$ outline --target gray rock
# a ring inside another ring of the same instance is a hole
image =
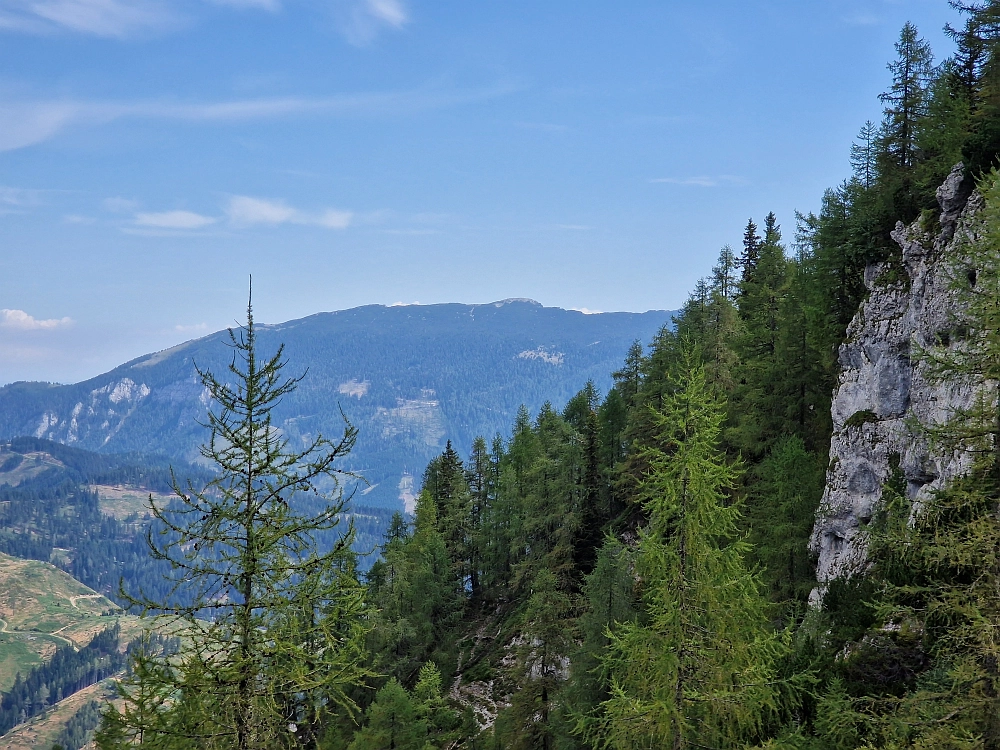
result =
[[[839,352],[841,371],[832,401],[833,432],[827,481],[809,546],[817,556],[817,588],[811,599],[818,602],[829,580],[864,570],[866,563],[866,528],[881,500],[882,488],[897,466],[902,471],[914,513],[929,495],[969,468],[967,455],[935,453],[916,424],[942,424],[955,409],[969,407],[977,387],[975,383],[943,382],[930,376],[927,363],[918,353],[947,341],[947,334],[961,317],[950,280],[962,270],[955,236],[964,237],[974,228],[973,217],[983,204],[957,164],[936,193],[941,210],[937,235],[929,234],[919,220],[907,227],[898,222],[892,236],[902,250],[902,270],[883,264],[868,268],[864,277],[869,295],[848,327],[846,339]]]

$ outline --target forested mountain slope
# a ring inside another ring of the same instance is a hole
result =
[[[98,734],[101,750],[127,750],[139,736],[162,747],[189,747],[191,736],[232,748],[292,747],[330,750],[724,748],[751,750],[998,750],[1000,740],[1000,170],[1000,0],[952,4],[963,16],[955,54],[935,67],[929,47],[907,23],[898,40],[880,126],[866,123],[851,151],[852,177],[826,193],[819,214],[800,216],[791,242],[772,213],[719,252],[718,262],[648,349],[631,346],[606,391],[585,384],[567,401],[519,411],[501,437],[448,446],[426,466],[412,519],[396,513],[383,537],[380,558],[361,579],[347,549],[323,584],[296,585],[244,618],[243,642],[215,640],[180,655],[160,653],[143,660]],[[247,491],[193,505],[176,550],[254,538],[248,514],[230,522],[241,536],[220,535],[218,517],[253,504],[265,483],[249,460],[229,463],[232,485]],[[225,571],[225,608],[251,610],[252,586],[241,596]],[[278,527],[289,504],[281,497],[259,503]],[[240,423],[246,435],[270,434],[260,413]],[[272,456],[266,477],[283,475],[281,456]],[[221,600],[211,589],[198,606],[214,610]],[[235,619],[211,620],[221,637]],[[305,674],[309,690],[283,687]],[[230,682],[203,679],[210,667]],[[245,544],[241,565],[257,561]],[[822,563],[818,596],[815,551]],[[255,440],[234,441],[248,452]]]
[[[670,312],[584,314],[541,305],[527,300],[509,300],[485,305],[370,306],[314,315],[303,319],[259,328],[262,350],[273,350],[283,342],[290,372],[309,374],[297,392],[284,401],[276,416],[284,433],[298,443],[320,432],[333,437],[343,432],[340,410],[361,430],[349,467],[362,473],[372,486],[363,503],[401,508],[400,497],[411,501],[423,467],[449,440],[467,448],[476,435],[506,431],[520,404],[536,411],[544,402],[563,403],[588,379],[606,392],[611,376],[634,339],[649,340],[670,318]],[[141,451],[192,461],[204,436],[205,398],[194,365],[223,373],[231,355],[225,331],[132,361],[93,379],[73,385],[15,383],[0,389],[0,439],[29,434],[108,454]]]

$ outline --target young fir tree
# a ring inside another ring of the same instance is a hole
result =
[[[594,712],[598,705],[609,697],[608,682],[600,667],[600,660],[609,645],[609,634],[618,630],[622,624],[635,621],[639,612],[635,589],[633,551],[614,537],[608,537],[598,553],[594,570],[586,579],[583,593],[585,605],[578,620],[580,646],[573,654],[570,664],[570,678],[564,692],[567,715],[584,717]]]
[[[772,600],[779,602],[797,601],[803,604],[815,583],[814,563],[807,548],[825,478],[825,460],[809,453],[800,437],[793,435],[780,439],[765,458],[753,471],[753,481],[748,489],[747,514],[753,552],[747,557],[762,568],[762,577],[769,588]]]
[[[479,602],[484,598],[483,583],[483,574],[487,559],[489,540],[484,536],[485,522],[496,499],[497,478],[497,465],[483,438],[479,436],[474,440],[470,457],[467,465],[466,478],[471,500],[468,524],[469,536],[469,575],[471,600]]]
[[[424,488],[417,500],[413,535],[398,541],[392,541],[383,547],[382,561],[373,567],[369,580],[369,597],[377,611],[371,616],[372,628],[369,638],[371,652],[376,655],[375,669],[383,674],[393,675],[406,684],[411,684],[422,665],[432,658],[445,663],[453,660],[454,628],[462,613],[465,602],[460,581],[451,562],[444,538],[439,529],[437,507],[429,491]]]
[[[424,475],[423,490],[429,493],[436,507],[438,528],[446,544],[456,577],[465,585],[471,577],[470,549],[472,532],[470,527],[472,504],[472,499],[463,463],[449,440],[443,453],[428,464]]]
[[[368,675],[363,666],[363,597],[350,562],[351,528],[327,552],[318,548],[317,535],[337,528],[345,503],[338,489],[343,473],[335,466],[353,446],[357,430],[348,424],[338,443],[317,436],[304,450],[293,450],[272,423],[272,412],[282,398],[294,390],[301,378],[285,378],[282,347],[268,359],[259,357],[252,310],[248,304],[247,325],[229,333],[233,355],[228,381],[199,370],[201,380],[218,409],[208,414],[210,437],[201,455],[217,467],[217,476],[202,489],[175,486],[175,501],[167,507],[148,504],[160,533],[147,533],[152,557],[170,562],[172,593],[165,601],[123,592],[129,602],[159,616],[185,644],[180,653],[139,650],[130,677],[119,685],[120,704],[108,706],[97,742],[105,750],[130,746],[135,742],[155,747],[254,748],[315,746],[320,718],[328,711],[354,708],[348,692]],[[296,494],[311,493],[327,502],[316,515],[306,515],[295,510]],[[334,486],[333,493],[320,491],[323,479]]]
[[[758,578],[743,564],[748,545],[738,537],[739,509],[728,497],[738,474],[717,448],[723,411],[708,387],[698,354],[686,347],[677,369],[669,377],[671,389],[653,420],[658,430],[656,444],[647,448],[650,471],[642,485],[642,498],[649,520],[639,537],[635,572],[642,584],[643,618],[610,634],[610,646],[601,661],[610,678],[610,697],[601,704],[601,713],[593,720],[579,725],[598,746],[617,748],[739,747],[752,740],[763,728],[779,703],[775,661],[786,650],[782,639],[769,630],[766,599],[760,594]]]

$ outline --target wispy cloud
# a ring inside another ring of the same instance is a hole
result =
[[[308,115],[334,117],[400,115],[498,98],[517,90],[507,83],[490,87],[465,90],[447,90],[425,87],[407,91],[373,92],[316,97],[285,97],[190,103],[156,100],[129,102],[111,102],[64,100],[56,101],[0,101],[0,151],[12,150],[44,142],[71,126],[102,125],[124,119],[151,119],[214,123],[223,123]]]
[[[143,227],[150,227],[168,229],[198,229],[217,222],[216,218],[182,210],[153,213],[137,213],[135,217],[135,225]]]
[[[4,186],[0,186],[0,211],[5,207],[22,208],[37,205],[41,202],[41,191],[37,190]]]
[[[251,225],[268,225],[291,224],[319,226],[334,229],[345,229],[352,223],[353,213],[345,210],[327,209],[317,212],[306,212],[287,205],[284,201],[263,199],[247,196],[233,196],[230,200],[226,212],[231,222],[236,225],[246,226]]]
[[[675,178],[667,177],[650,179],[649,183],[662,183],[679,185],[684,186],[709,187],[717,187],[727,185],[741,185],[746,184],[746,180],[742,177],[731,175],[720,175],[716,176],[698,176],[687,178]]]
[[[111,197],[102,201],[102,206],[106,211],[114,213],[123,213],[132,212],[140,206],[139,202],[131,199],[127,199],[120,197]]]
[[[202,323],[188,325],[178,324],[174,326],[174,330],[178,332],[185,333],[199,332],[208,330],[208,327],[206,323],[202,322]]]
[[[74,322],[68,317],[57,319],[37,319],[22,310],[16,309],[0,309],[0,327],[5,328],[25,331],[32,330],[49,330],[70,325]]]
[[[196,3],[176,0],[0,0],[0,31],[40,34],[66,32],[121,39],[167,32],[181,27],[193,19],[196,13]],[[338,29],[348,42],[359,47],[369,44],[384,30],[402,28],[410,22],[410,15],[404,0],[333,0],[333,11]],[[202,0],[207,3],[242,10],[260,10],[273,13],[282,10],[284,0]]]
[[[384,28],[399,29],[406,25],[410,19],[408,11],[402,0],[339,0],[335,10],[339,29],[348,42],[356,46],[363,46],[372,42]]]
[[[139,33],[162,30],[178,25],[183,18],[170,6],[157,0],[0,0],[0,30],[6,30],[42,34],[62,30],[112,38],[126,38]]]

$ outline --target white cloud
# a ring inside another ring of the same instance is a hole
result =
[[[4,186],[0,186],[0,202],[8,205],[21,206],[26,205],[31,201],[33,191],[29,191],[22,189]]]
[[[5,186],[0,186],[0,213],[19,212],[16,210],[38,205],[41,201],[41,191],[37,190],[28,189]]]
[[[348,227],[351,223],[353,215],[351,211],[345,211],[328,209],[321,214],[317,219],[315,223],[328,228],[342,229]]]
[[[157,213],[138,213],[135,217],[135,224],[139,226],[172,229],[197,229],[215,223],[218,219],[188,211],[177,210]]]
[[[46,141],[70,126],[107,124],[125,118],[142,119],[176,120],[192,122],[233,122],[302,115],[349,116],[387,116],[405,114],[459,104],[488,100],[511,93],[515,88],[507,83],[488,88],[453,91],[425,88],[406,91],[347,94],[316,98],[289,97],[264,99],[250,99],[200,103],[183,103],[160,101],[116,102],[80,101],[0,101],[0,151],[14,150]]]
[[[49,33],[56,30],[64,30],[110,38],[125,38],[145,31],[160,30],[177,25],[181,18],[167,4],[153,0],[0,0],[0,29],[33,33]]]
[[[405,236],[422,236],[442,234],[442,230],[434,229],[427,229],[412,228],[408,229],[388,229],[378,230],[385,234]]]
[[[232,223],[241,224],[279,224],[292,221],[298,212],[281,201],[271,201],[244,196],[233,196],[226,211]]]
[[[231,222],[237,225],[273,225],[286,224],[311,225],[337,229],[347,228],[352,222],[353,213],[349,211],[330,209],[317,213],[308,213],[287,205],[284,201],[263,199],[246,196],[233,196],[230,200],[226,212]]]
[[[126,213],[134,211],[139,205],[138,201],[118,197],[106,198],[102,203],[102,206],[106,211],[114,213]]]
[[[572,310],[578,311],[586,315],[598,314],[602,314],[604,312],[600,310],[594,310],[584,307],[578,308],[568,308]]]
[[[63,221],[69,224],[88,225],[96,223],[96,218],[75,214],[63,215]]]
[[[59,30],[108,38],[130,38],[138,35],[170,31],[183,25],[189,16],[180,9],[194,10],[193,4],[171,0],[0,0],[0,30],[34,34],[50,34]],[[351,44],[362,46],[370,42],[385,28],[400,29],[411,20],[404,0],[335,0],[334,9],[340,31]],[[211,4],[243,10],[261,10],[274,13],[282,9],[283,0],[203,0]]]
[[[38,320],[22,310],[14,309],[0,309],[0,327],[19,330],[47,330],[70,325],[74,322],[68,317],[57,319]]]
[[[732,175],[719,175],[714,177],[706,176],[699,176],[688,178],[658,178],[650,179],[649,182],[654,183],[663,183],[680,185],[685,186],[710,187],[716,187],[724,185],[739,185],[746,184],[746,179]]]
[[[401,0],[341,0],[337,8],[338,24],[341,31],[349,43],[358,46],[363,46],[371,42],[385,27],[400,29],[409,21],[409,15],[405,6]]]
[[[178,332],[185,333],[205,331],[209,328],[206,323],[200,323],[189,325],[178,324],[174,326],[174,330]]]

